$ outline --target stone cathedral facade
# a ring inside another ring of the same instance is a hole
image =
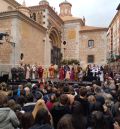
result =
[[[107,30],[106,28],[94,27],[86,25],[86,20],[83,16],[83,19],[72,16],[72,5],[66,0],[59,4],[60,8],[60,14],[57,13],[54,8],[50,6],[49,2],[45,0],[41,0],[37,6],[26,7],[25,0],[22,5],[14,0],[1,0],[0,9],[0,32],[9,33],[10,41],[16,44],[14,45],[5,42],[2,44],[0,44],[0,71],[10,71],[10,68],[19,64],[21,55],[23,55],[23,62],[26,64],[39,64],[47,68],[51,64],[55,64],[60,65],[60,60],[65,59],[69,60],[71,59],[75,59],[79,61],[81,66],[84,67],[90,64],[95,64],[104,65],[106,62],[106,34]]]

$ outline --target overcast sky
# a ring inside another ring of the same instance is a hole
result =
[[[108,27],[110,23],[117,11],[116,10],[116,9],[120,2],[120,0],[67,0],[73,5],[72,10],[72,15],[78,17],[82,18],[84,15],[86,19],[86,23],[87,25],[98,26]],[[56,8],[56,11],[59,12],[59,4],[65,0],[48,0],[51,6]],[[38,5],[40,0],[25,0],[27,6]],[[23,0],[15,0],[22,4]]]

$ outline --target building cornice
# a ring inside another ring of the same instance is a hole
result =
[[[74,19],[72,20],[68,20],[63,22],[66,23],[78,23],[78,22],[82,24],[80,25],[84,25],[83,21],[81,20],[83,19]]]
[[[33,20],[28,17],[19,11],[17,9],[16,11],[12,11],[2,12],[0,14],[0,20],[4,19],[2,20],[6,19],[17,18],[27,23],[40,30],[45,33],[46,33],[47,29],[42,26]]]
[[[57,21],[61,22],[61,24],[65,23],[63,21],[59,16],[52,8],[51,6],[47,5],[35,5],[37,6],[32,6],[28,7],[32,10],[30,11],[35,10],[35,11],[43,9],[48,9],[50,14],[54,14],[53,15]]]
[[[59,6],[67,4],[68,5],[72,6],[72,4],[68,2],[63,2],[59,4]]]
[[[109,28],[110,28],[118,16],[119,14],[120,16],[120,10],[118,10],[111,22],[109,26]]]
[[[25,9],[31,11],[29,8],[23,6],[19,6],[19,9]]]
[[[37,11],[41,9],[45,9],[46,5],[42,6],[43,5],[39,6],[41,5],[37,5],[28,7],[29,8],[32,10],[33,10]]]
[[[49,24],[52,24],[53,27],[53,25],[59,28],[61,28],[61,25],[64,25],[62,24],[58,21],[56,21],[54,17],[49,14],[49,19],[47,20],[51,23]]]
[[[55,18],[56,20],[57,18],[57,21],[61,22],[63,24],[64,23],[62,19],[60,17],[52,8],[53,7],[48,6],[48,8],[50,12],[51,15],[52,13]]]
[[[107,33],[108,28],[100,28],[98,29],[85,30],[81,30],[79,31],[80,33],[93,32],[106,31]]]

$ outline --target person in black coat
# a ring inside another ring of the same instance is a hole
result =
[[[32,101],[34,101],[33,93],[32,95],[31,93],[27,96],[26,97],[27,103],[23,106],[22,110],[26,112],[32,112],[34,108],[36,103]]]
[[[28,129],[52,129],[52,126],[50,124],[50,117],[48,111],[46,109],[42,108],[43,109],[40,109],[37,113],[35,120],[35,124],[30,128]]]
[[[67,103],[68,103],[68,96],[66,94],[62,94],[60,97],[60,102],[55,106],[54,107],[51,111],[51,113],[53,117],[53,121],[55,129],[57,128],[57,124],[58,122],[62,117],[63,116],[66,114],[70,114],[70,109]]]
[[[80,88],[80,94],[79,92],[80,96],[78,95],[76,95],[74,100],[77,101],[79,101],[81,103],[83,110],[83,115],[87,117],[88,117],[90,113],[89,110],[89,103],[87,99],[87,89],[85,87],[81,87],[83,88]]]

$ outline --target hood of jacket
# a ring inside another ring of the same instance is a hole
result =
[[[9,115],[9,113],[11,109],[9,108],[0,108],[0,123],[6,120],[6,119]]]

